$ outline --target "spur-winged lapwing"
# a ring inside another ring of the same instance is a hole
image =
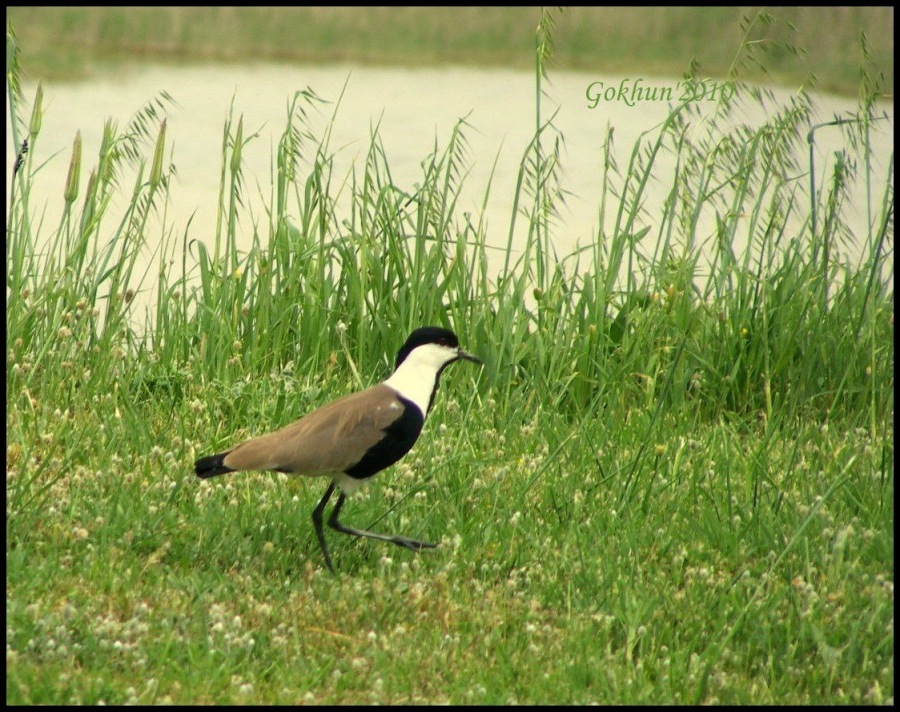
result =
[[[375,474],[398,461],[410,450],[421,432],[425,418],[433,403],[441,373],[448,364],[461,359],[481,363],[480,359],[460,348],[457,336],[452,331],[437,327],[423,327],[412,332],[398,353],[393,374],[386,381],[362,391],[342,397],[311,412],[295,422],[277,431],[245,441],[228,451],[198,459],[194,465],[197,476],[204,479],[240,470],[267,470],[307,476],[331,476],[332,482],[311,515],[327,567],[334,572],[322,528],[323,510],[338,485],[341,492],[328,520],[329,527],[344,533],[391,542],[409,549],[432,548],[436,545],[397,536],[379,534],[346,526],[337,520],[347,495]]]

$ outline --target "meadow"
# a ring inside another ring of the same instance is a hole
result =
[[[531,68],[539,8],[522,7],[10,7],[8,15],[28,50],[22,66],[34,76],[76,78],[89,75],[99,67],[137,61],[243,63],[250,61],[410,66],[456,65]],[[808,86],[812,73],[820,90],[855,96],[859,85],[859,65],[865,59],[884,73],[884,91],[893,94],[894,10],[890,7],[780,7],[770,12],[738,7],[573,7],[553,11],[555,48],[553,63],[560,69],[615,74],[636,72],[644,76],[679,76],[693,59],[707,76],[726,76],[736,61],[742,62],[742,77],[758,82],[779,82],[791,87]],[[770,43],[778,41],[762,62],[754,61],[747,45]]]
[[[882,704],[894,701],[893,615],[893,173],[874,174],[868,149],[872,132],[890,130],[877,111],[879,78],[860,71],[858,113],[829,127],[844,133],[847,147],[826,165],[808,163],[811,101],[801,93],[762,127],[749,129],[729,120],[743,103],[770,99],[733,70],[734,96],[697,132],[690,103],[673,106],[667,122],[624,151],[607,136],[597,242],[572,255],[556,255],[561,138],[540,103],[554,28],[545,14],[535,35],[535,135],[522,157],[504,264],[497,274],[487,270],[487,226],[454,207],[468,167],[465,119],[423,162],[415,185],[396,185],[376,131],[366,158],[349,176],[332,174],[329,134],[311,132],[306,117],[319,100],[311,90],[291,96],[274,162],[266,215],[246,216],[241,199],[263,178],[242,171],[242,151],[250,140],[240,116],[223,116],[218,227],[209,245],[164,217],[179,155],[166,144],[166,93],[151,98],[126,127],[108,123],[94,163],[74,140],[60,224],[46,225],[37,209],[42,170],[23,152],[10,181],[7,221],[7,704],[627,703]],[[394,354],[411,328],[430,323],[452,326],[485,368],[448,368],[422,437],[408,457],[351,498],[341,514],[345,523],[441,543],[421,553],[327,533],[337,576],[325,569],[309,518],[326,482],[258,472],[201,482],[193,475],[193,459],[289,422],[319,404],[387,377]],[[15,144],[40,142],[43,96],[21,96],[13,62],[9,85]],[[648,214],[642,207],[660,155],[675,156],[677,166],[662,214]],[[855,174],[869,185],[866,235],[846,228],[846,184]],[[134,313],[135,294],[152,286],[158,298],[147,313]],[[135,269],[142,250],[162,255],[159,273]],[[717,216],[713,235],[698,231],[701,214]],[[341,190],[353,196],[349,214],[334,208]],[[237,235],[253,229],[252,249],[238,251]],[[850,240],[863,247],[861,262],[845,258]],[[525,226],[525,246],[511,244],[516,227]]]

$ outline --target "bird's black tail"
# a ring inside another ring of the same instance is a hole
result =
[[[224,460],[230,451],[200,458],[195,463],[195,471],[197,476],[204,479],[233,472],[234,470],[224,465]]]

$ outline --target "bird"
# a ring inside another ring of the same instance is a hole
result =
[[[413,330],[398,352],[392,374],[383,382],[325,404],[279,430],[247,440],[229,450],[196,459],[195,472],[199,478],[206,479],[238,471],[271,471],[312,477],[329,476],[332,481],[312,513],[313,524],[327,568],[335,574],[323,530],[323,514],[327,504],[337,488],[341,491],[327,521],[329,527],[345,534],[390,542],[412,551],[437,545],[400,536],[382,534],[346,526],[338,518],[347,495],[407,454],[418,439],[435,398],[442,372],[452,362],[464,360],[483,365],[482,360],[460,348],[458,337],[449,329],[427,325]]]

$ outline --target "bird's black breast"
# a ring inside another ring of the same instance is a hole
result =
[[[417,405],[405,398],[398,397],[403,406],[403,413],[384,430],[384,437],[371,447],[357,463],[344,471],[348,476],[358,479],[366,479],[395,463],[411,449],[421,432],[424,422],[424,416]]]

